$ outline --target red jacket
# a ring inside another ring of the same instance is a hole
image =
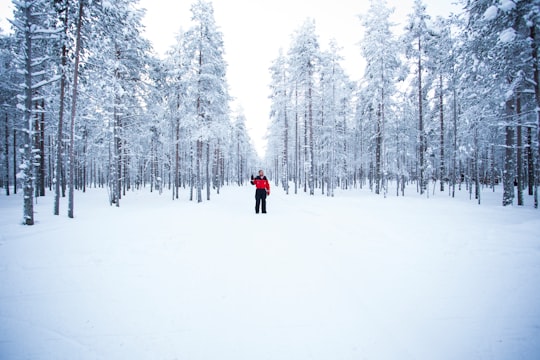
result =
[[[266,177],[267,176],[260,177],[262,176],[258,176],[251,180],[251,184],[255,185],[256,187],[256,189],[266,189],[267,193],[270,194],[270,184]]]

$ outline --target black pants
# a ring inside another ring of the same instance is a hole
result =
[[[259,209],[262,204],[262,213],[266,213],[266,195],[267,197],[266,189],[256,189],[255,197],[256,201],[255,210],[256,213],[259,213]]]

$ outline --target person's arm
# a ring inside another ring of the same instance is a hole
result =
[[[266,189],[267,195],[270,195],[270,183],[267,179],[266,181]]]
[[[251,174],[251,179],[250,183],[253,185],[255,185],[254,178],[253,174],[252,176]]]

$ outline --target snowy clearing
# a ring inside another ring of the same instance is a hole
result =
[[[183,359],[187,360],[422,359],[534,359],[540,352],[540,212],[530,206],[505,208],[500,205],[501,193],[483,192],[483,205],[478,206],[463,190],[455,200],[442,193],[425,200],[410,191],[408,196],[382,198],[365,190],[339,191],[334,199],[325,196],[287,195],[275,187],[268,201],[268,214],[254,215],[253,187],[226,187],[209,202],[198,204],[184,200],[170,201],[170,193],[131,192],[122,200],[120,208],[108,207],[106,191],[94,189],[76,195],[75,220],[52,216],[52,194],[37,201],[35,226],[22,226],[22,200],[20,196],[0,196],[0,359]]]

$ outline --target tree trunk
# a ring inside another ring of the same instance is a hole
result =
[[[536,37],[536,25],[530,26],[530,34],[532,50],[534,87],[536,104],[537,122],[536,133],[537,131],[537,157],[534,163],[535,170],[533,172],[535,178],[534,183],[534,205],[537,209],[539,204],[538,193],[538,183],[540,176],[540,107],[540,74],[538,54],[538,41]]]
[[[210,170],[210,143],[211,142],[207,141],[206,146],[206,170],[205,168],[206,175],[206,191],[207,199],[209,202],[210,198],[210,190],[212,182],[211,183]]]
[[[32,11],[31,6],[24,7],[25,22],[24,33],[25,48],[24,71],[25,69],[24,82],[25,87],[24,90],[24,123],[26,128],[23,137],[23,157],[21,167],[23,171],[23,181],[24,223],[27,225],[34,225],[33,196],[33,176],[33,141],[32,136],[33,132],[32,111],[32,54],[32,38],[31,29],[33,25],[31,21],[32,17]]]
[[[70,145],[69,162],[69,180],[68,203],[68,218],[74,218],[74,181],[75,159],[74,148],[75,126],[77,99],[79,67],[81,42],[81,32],[83,16],[83,1],[79,1],[79,11],[77,23],[76,34],[75,61],[73,79],[73,91],[71,107]]]
[[[457,93],[455,81],[455,75],[453,72],[453,90],[452,88],[453,94],[453,143],[452,166],[452,197],[455,198],[455,190],[458,177],[457,160],[458,151],[457,144],[457,117],[458,119],[457,112]]]
[[[517,172],[516,176],[517,184],[517,203],[520,207],[524,205],[523,191],[524,187],[523,180],[523,155],[522,157],[523,149],[522,127],[521,120],[521,99],[518,93],[516,100],[517,131],[517,148],[516,146],[517,166],[516,170]]]
[[[531,127],[527,127],[527,153],[528,175],[527,179],[528,181],[528,195],[530,196],[534,195],[535,168],[534,152],[533,150],[534,146],[533,142],[532,129]]]
[[[59,215],[60,201],[60,187],[63,177],[62,178],[63,164],[63,128],[64,118],[65,96],[66,75],[67,57],[67,48],[65,42],[67,37],[68,27],[68,16],[69,12],[66,0],[65,16],[63,20],[64,30],[64,35],[62,48],[61,65],[60,91],[59,104],[59,113],[57,133],[56,165],[55,170],[55,184],[54,209],[53,211],[54,215]]]
[[[425,138],[424,134],[423,111],[422,81],[422,62],[421,56],[422,46],[420,38],[418,40],[418,104],[419,120],[418,118],[419,146],[419,186],[420,194],[423,194],[426,188],[424,159],[425,151]]]
[[[5,170],[5,182],[6,196],[10,196],[10,191],[9,170],[9,119],[7,113],[5,115]]]
[[[382,104],[378,104],[376,125],[375,144],[376,149],[375,154],[375,194],[380,194],[380,190],[382,178],[382,168],[381,164],[382,158]]]
[[[201,171],[203,152],[203,143],[202,139],[198,139],[200,140],[197,140],[197,148],[196,169],[196,181],[197,201],[198,203],[202,202],[202,180]]]
[[[514,130],[510,123],[505,126],[505,135],[506,139],[505,146],[504,168],[503,177],[503,206],[512,205],[514,197],[514,135],[515,137]],[[506,101],[506,113],[507,121],[510,121],[513,114],[513,101],[511,99]]]
[[[295,91],[295,173],[294,177],[295,185],[295,194],[297,194],[299,185],[299,166],[300,152],[299,145],[300,147],[299,140],[299,129],[298,106],[298,91],[296,86]]]
[[[310,69],[310,81],[308,93],[308,106],[309,128],[309,137],[310,159],[309,182],[310,195],[314,195],[315,179],[314,175],[315,169],[314,141],[313,136],[314,136],[313,117],[313,103],[312,94],[313,90],[312,89],[311,78],[312,74]]]
[[[39,131],[40,135],[39,137],[40,143],[39,141],[40,164],[39,168],[40,172],[39,179],[40,179],[39,186],[39,195],[43,197],[45,194],[46,166],[45,168],[45,112],[44,114],[45,108],[45,103],[43,99],[41,102],[41,110],[42,112],[40,118]]]
[[[180,180],[179,176],[180,166],[180,150],[179,146],[180,138],[180,120],[177,116],[176,120],[175,137],[175,163],[174,172],[175,170],[174,179],[174,183],[175,193],[174,197],[177,199],[179,198],[179,194]]]
[[[33,147],[33,166],[35,167],[34,172],[34,197],[37,198],[40,196],[39,192],[41,180],[41,157],[43,156],[40,150],[40,138],[41,134],[39,130],[40,126],[40,110],[39,103],[37,100],[34,105],[35,106],[34,123],[33,138],[34,142]]]
[[[288,146],[289,128],[288,119],[287,106],[285,103],[283,110],[284,121],[283,148],[282,166],[283,168],[282,181],[282,185],[286,193],[289,194],[289,183],[288,185],[289,178],[288,167],[289,169],[288,158],[289,157],[288,150]],[[284,98],[286,98],[286,93],[284,93]]]
[[[443,192],[444,188],[446,174],[445,167],[445,138],[444,134],[445,130],[444,125],[444,111],[443,104],[444,106],[443,89],[443,77],[441,73],[439,76],[439,108],[440,130],[440,172],[439,176],[440,180],[440,191]]]

